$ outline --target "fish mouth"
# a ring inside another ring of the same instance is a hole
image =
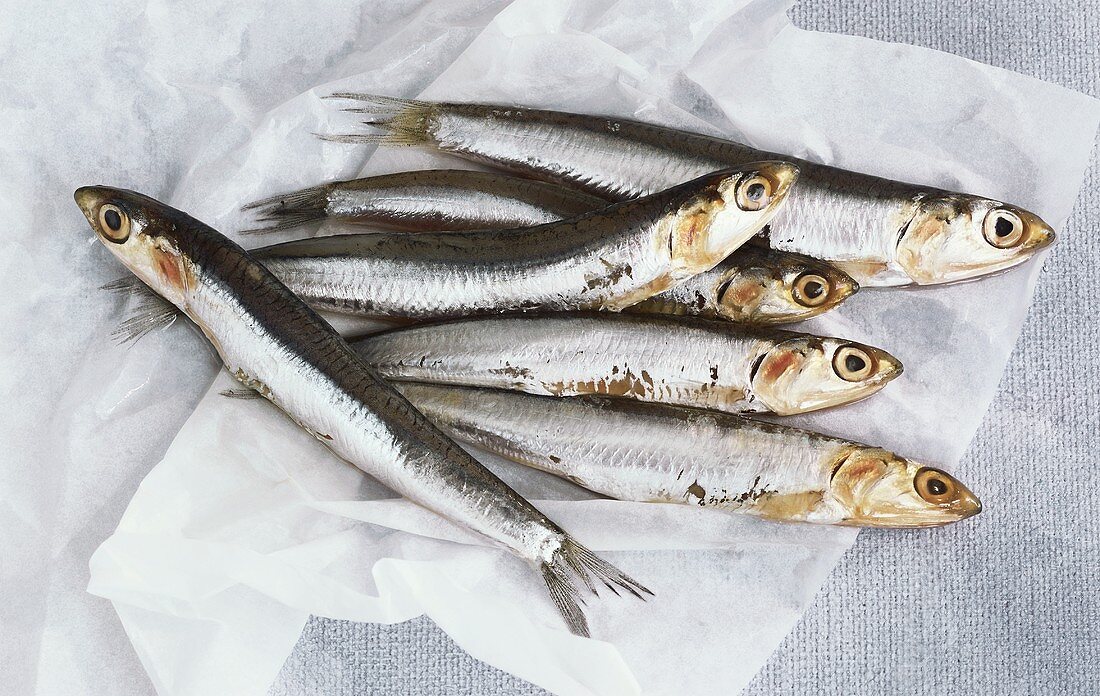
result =
[[[965,519],[980,514],[983,510],[983,505],[978,497],[967,489],[964,509],[959,512],[960,516],[959,519]]]
[[[1028,235],[1025,242],[1018,248],[1022,251],[1033,253],[1053,245],[1057,237],[1053,228],[1037,215],[1026,210],[1016,209],[1017,214],[1025,224],[1028,231]]]
[[[1048,227],[1037,229],[1037,232],[1033,233],[1027,242],[1024,247],[1025,250],[1033,253],[1049,247],[1053,245],[1057,239],[1057,235],[1055,234],[1054,230]]]
[[[106,187],[100,186],[84,186],[77,189],[74,193],[74,200],[94,229],[96,226],[97,214],[100,207],[106,202],[109,197],[109,191]]]
[[[851,278],[845,275],[845,278],[832,278],[831,281],[835,289],[830,298],[833,306],[842,302],[850,297],[860,290],[860,286],[858,282]]]
[[[877,367],[876,373],[867,380],[868,383],[877,386],[885,384],[900,376],[904,371],[904,366],[900,360],[883,349],[872,347],[866,347],[873,355],[876,361]]]
[[[799,177],[801,171],[795,164],[781,160],[773,160],[760,163],[758,170],[761,174],[765,175],[773,182],[773,200],[769,207],[774,209],[784,202],[789,191]]]
[[[917,513],[900,513],[859,516],[849,518],[840,523],[843,526],[868,527],[902,529],[915,529],[940,527],[955,523],[976,515],[981,512],[980,502],[975,509],[959,510],[943,510],[940,514]]]

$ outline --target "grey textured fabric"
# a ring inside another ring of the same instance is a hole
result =
[[[988,504],[985,513],[972,522],[939,530],[912,532],[864,532],[836,569],[812,607],[747,690],[745,694],[1100,694],[1100,483],[1100,372],[1093,351],[1100,334],[1095,288],[1100,282],[1100,169],[1094,161],[1076,209],[1041,278],[1033,306],[994,403],[959,469]],[[1034,76],[1100,97],[1100,1],[1035,3],[1022,0],[806,0],[790,13],[800,27],[927,46]],[[546,692],[468,657],[426,618],[391,627],[312,619],[284,668],[272,694],[542,694]]]

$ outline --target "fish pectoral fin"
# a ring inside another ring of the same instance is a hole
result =
[[[136,276],[128,275],[102,285],[98,289],[124,296],[141,296],[149,294],[154,294],[152,290]]]
[[[235,388],[222,390],[219,394],[224,397],[236,399],[261,399],[264,397],[259,392],[251,388]]]
[[[171,326],[180,314],[178,308],[146,288],[146,292],[137,291],[130,294],[138,299],[138,303],[132,314],[118,325],[111,333],[111,337],[120,345],[135,342],[151,332]]]
[[[180,313],[177,308],[159,295],[143,282],[135,276],[127,276],[100,286],[100,289],[125,297],[136,298],[137,302],[133,313],[119,324],[110,334],[117,344],[123,344],[135,342],[151,332],[171,325]]]

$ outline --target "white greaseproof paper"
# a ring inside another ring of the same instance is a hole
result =
[[[564,628],[535,572],[505,551],[392,494],[330,453],[266,402],[228,399],[218,394],[232,382],[221,373],[162,459],[143,480],[115,532],[92,557],[89,591],[111,600],[160,694],[264,694],[310,615],[394,623],[426,613],[472,655],[560,694],[729,694],[746,684],[798,618],[836,560],[854,540],[854,530],[777,524],[692,507],[599,500],[562,481],[488,457],[482,459],[579,540],[656,592],[648,602],[606,595],[587,604],[594,640],[573,637]],[[313,89],[252,118],[238,118],[212,138],[169,201],[230,235],[250,225],[238,208],[250,200],[335,178],[462,163],[414,150],[381,150],[322,142],[312,134],[358,129],[357,122],[321,97],[342,90],[442,99],[490,101],[639,118],[728,135],[760,147],[885,176],[986,195],[1027,206],[1058,228],[1067,218],[1081,181],[1100,112],[1096,101],[1048,84],[934,51],[798,30],[786,22],[784,1],[667,3],[655,0],[546,3],[518,0],[496,14],[462,51],[448,53],[432,43],[443,34],[429,10],[408,15],[403,31],[424,33],[424,52],[362,62],[366,71]],[[966,469],[956,465],[987,407],[1026,311],[1040,262],[1004,275],[958,286],[911,290],[865,290],[806,329],[882,346],[904,361],[907,373],[881,393],[858,405],[786,421],[865,441],[953,471],[965,483]],[[187,331],[180,324],[125,357],[136,366],[170,358]],[[136,378],[124,369],[104,390],[124,405]]]

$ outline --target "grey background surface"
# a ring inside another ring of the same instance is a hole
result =
[[[1100,690],[1100,374],[1095,348],[1100,335],[1100,190],[1100,169],[1094,159],[1076,208],[1040,280],[1033,307],[989,413],[959,468],[988,504],[985,513],[970,523],[931,532],[863,533],[829,579],[814,604],[745,693],[750,694],[1099,694]],[[1023,0],[804,0],[790,12],[797,26],[931,47],[1016,71],[1100,97],[1100,1],[1034,3]],[[426,618],[392,626],[358,624],[312,618],[272,690],[272,694],[543,694],[542,690],[470,658]]]

